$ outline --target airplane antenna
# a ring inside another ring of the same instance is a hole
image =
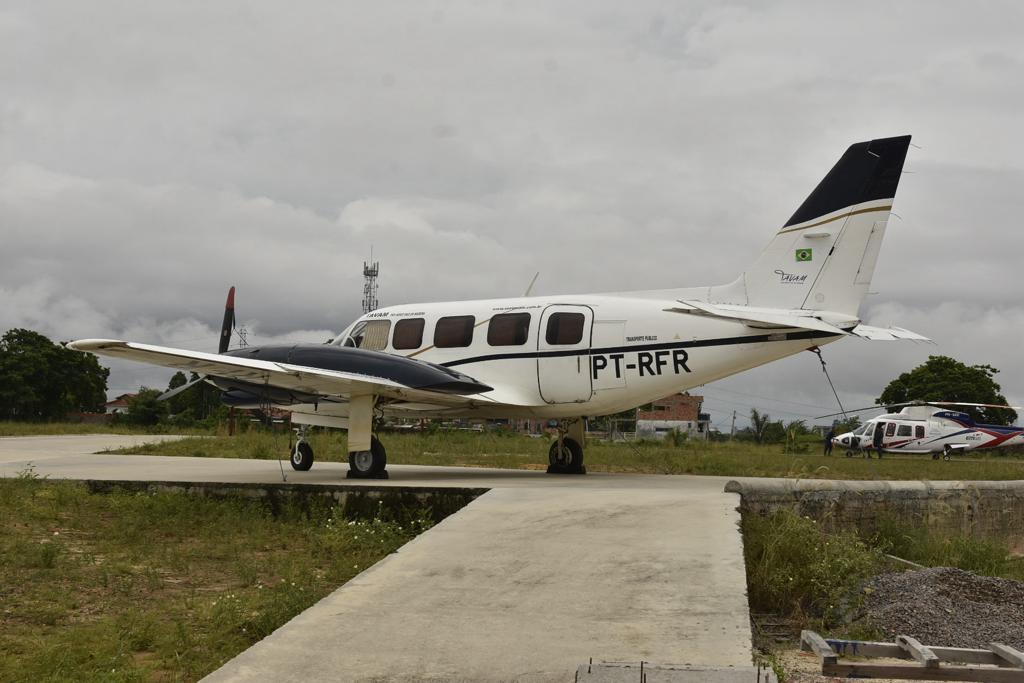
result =
[[[540,273],[539,271],[535,273],[532,279],[523,296],[526,297],[530,296],[535,283]]]
[[[371,247],[370,263],[364,262],[363,269],[364,281],[363,298],[362,303],[363,313],[367,313],[379,308],[377,276],[379,275],[379,262],[373,261],[372,245]]]
[[[849,419],[827,370],[826,363],[823,358],[820,347],[815,346],[809,349],[808,350],[816,354],[821,364],[822,369],[837,401],[841,412],[845,420]]]

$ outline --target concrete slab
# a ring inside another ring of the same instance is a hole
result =
[[[728,666],[750,666],[751,649],[741,542],[736,528],[738,499],[729,494],[663,490],[584,490],[567,487],[494,489],[359,576],[208,677],[207,681],[410,680],[473,680],[569,681],[580,663],[589,659],[640,660]]]
[[[490,491],[354,579],[209,676],[208,681],[277,680],[287,681],[414,680],[491,681],[569,681],[580,664],[589,661],[648,661],[749,671],[751,644],[736,494],[722,492],[726,478],[597,474],[564,478],[527,471],[391,466],[391,480],[369,482],[374,486],[449,486],[486,488]],[[51,439],[0,439],[0,475],[11,476],[31,461],[40,476],[101,479],[280,482],[281,474],[275,461],[139,456],[89,455],[97,437],[47,437]],[[335,463],[318,463],[308,474],[286,470],[289,482],[341,484],[346,467]],[[99,438],[106,445],[133,437]]]

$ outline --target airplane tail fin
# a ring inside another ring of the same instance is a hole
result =
[[[910,142],[910,135],[858,143],[851,146],[802,204],[754,263],[735,282],[709,290],[709,302],[757,307],[830,311],[857,317],[871,280]]]

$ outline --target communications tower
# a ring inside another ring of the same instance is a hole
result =
[[[362,305],[363,313],[367,313],[376,309],[379,307],[377,278],[379,273],[379,262],[372,261],[372,249],[371,251],[371,263],[364,262],[363,272],[364,278],[364,287]]]

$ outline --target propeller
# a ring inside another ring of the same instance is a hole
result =
[[[969,402],[929,401],[919,401],[914,401],[884,405],[877,405],[859,409],[847,410],[846,413],[852,413],[869,411],[874,410],[887,410],[893,408],[899,408],[909,406],[921,406],[930,405],[939,407],[946,406],[962,406],[984,408],[993,408],[1008,409],[1016,411],[1024,410],[1022,407],[997,404],[993,404]],[[822,419],[841,415],[844,413],[835,413],[827,415],[820,416],[813,419]]]
[[[231,286],[228,292],[220,335],[218,353],[222,354],[227,351],[230,344],[231,333],[235,323],[234,301],[235,291],[235,287]],[[201,375],[193,379],[178,387],[169,390],[158,397],[157,401],[164,401],[169,399],[186,391],[195,385],[206,380],[207,375]]]

